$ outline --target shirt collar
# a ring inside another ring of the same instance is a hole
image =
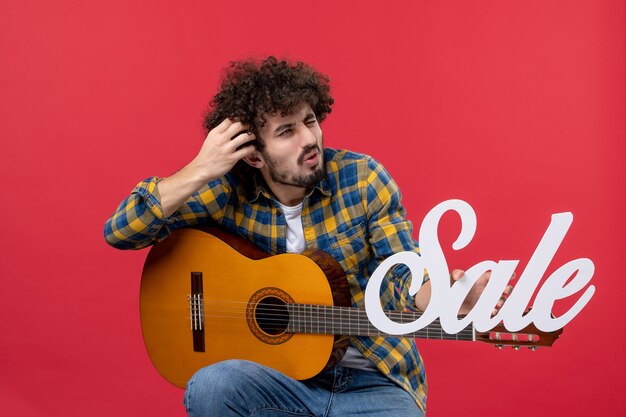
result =
[[[259,199],[262,194],[266,199],[271,199],[271,195],[268,190],[264,180],[257,170],[252,177],[252,182],[248,190],[247,198],[251,203],[255,203]]]

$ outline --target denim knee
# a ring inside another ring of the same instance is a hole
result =
[[[202,368],[195,373],[188,382],[184,398],[185,406],[189,415],[220,415],[219,409],[225,406],[229,399],[236,399],[243,400],[242,391],[250,377],[251,372],[257,364],[251,362],[240,360],[227,360]]]

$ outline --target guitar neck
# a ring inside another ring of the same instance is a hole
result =
[[[289,322],[287,326],[287,332],[294,333],[327,334],[350,336],[390,336],[389,334],[382,332],[370,323],[364,308],[298,304],[286,304],[289,315]],[[455,334],[449,334],[443,331],[440,321],[436,320],[416,332],[404,334],[402,337],[443,340],[462,340],[473,341],[477,339],[472,325]],[[413,322],[421,317],[421,313],[411,312],[386,311],[387,316],[392,320],[398,323],[409,323]]]

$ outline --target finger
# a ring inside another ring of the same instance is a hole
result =
[[[223,133],[236,122],[236,121],[232,119],[226,118],[219,124],[213,129],[219,133]]]
[[[230,125],[224,132],[224,134],[229,140],[234,138],[243,133],[245,133],[249,130],[249,126],[242,123],[238,121],[236,121]]]
[[[450,275],[451,280],[453,281],[457,281],[463,277],[465,273],[463,270],[456,269],[452,271],[452,272]]]
[[[254,146],[250,145],[246,145],[241,148],[237,150],[233,153],[234,158],[236,158],[236,160],[240,160],[249,156],[253,154],[255,150],[256,150]]]
[[[513,287],[511,285],[507,285],[504,290],[503,293],[504,294],[508,296],[510,294],[511,294]]]
[[[517,276],[515,272],[514,271],[511,275],[510,279],[509,279],[510,281],[516,279]]]
[[[506,298],[505,297],[501,297],[498,301],[496,305],[496,308],[500,309],[499,308],[503,305],[506,300]]]
[[[505,297],[501,297],[496,304],[496,305],[492,311],[492,315],[493,317],[496,313],[497,314],[504,304],[506,300],[506,298]]]
[[[256,135],[255,135],[251,132],[247,131],[249,132],[243,132],[235,137],[230,141],[231,145],[236,149],[246,144],[246,143],[256,139]]]

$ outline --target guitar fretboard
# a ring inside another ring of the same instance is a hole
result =
[[[298,304],[286,304],[289,315],[289,321],[287,325],[287,332],[294,333],[327,334],[354,336],[389,336],[372,325],[367,317],[365,309],[361,308]],[[445,340],[465,340],[472,341],[476,339],[472,325],[455,334],[449,334],[443,331],[440,321],[436,320],[416,332],[406,334],[402,337]],[[410,323],[420,318],[422,313],[391,311],[386,311],[387,316],[396,323]]]

